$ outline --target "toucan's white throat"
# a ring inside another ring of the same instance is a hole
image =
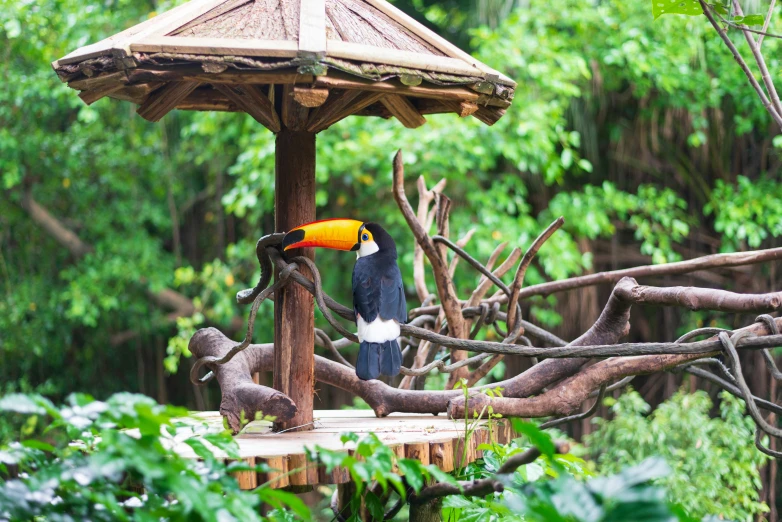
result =
[[[400,335],[400,326],[398,322],[392,319],[388,320],[383,320],[379,315],[374,321],[367,323],[359,314],[357,317],[357,336],[360,342],[371,342],[380,343],[392,340],[396,340]]]
[[[365,257],[373,254],[379,251],[379,247],[375,241],[367,241],[361,243],[359,248],[357,252],[357,258]]]

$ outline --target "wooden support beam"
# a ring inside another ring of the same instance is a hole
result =
[[[491,126],[493,125],[505,114],[506,110],[505,108],[489,107],[485,107],[481,106],[471,115],[485,124]]]
[[[109,97],[115,99],[129,101],[141,105],[150,94],[164,85],[163,82],[150,82],[133,85],[128,85],[124,86],[120,89],[109,94]]]
[[[288,285],[274,293],[274,326],[273,387],[288,396],[296,404],[297,412],[291,420],[275,423],[276,430],[291,430],[304,431],[313,429],[314,367],[314,302],[312,294],[300,285]],[[298,226],[315,220],[315,168],[316,162],[315,133],[282,129],[276,136],[276,172],[275,231],[280,232],[288,231]],[[287,255],[291,258],[301,255],[314,259],[314,248],[292,250]]]
[[[423,85],[413,86],[405,85],[397,81],[374,81],[334,74],[327,76],[319,76],[315,78],[315,85],[332,89],[359,90],[401,94],[408,96],[427,98],[478,101],[480,95],[476,92],[460,87],[447,87]]]
[[[241,109],[270,130],[276,133],[281,130],[281,126],[279,118],[273,104],[265,94],[261,91],[259,87],[252,85],[237,85],[233,86],[224,84],[213,84],[213,87]]]
[[[328,101],[317,110],[310,118],[307,129],[311,132],[320,132],[342,119],[353,114],[378,101],[383,95],[383,93],[373,92],[365,92],[348,90],[338,94],[332,93]]]
[[[99,89],[119,84],[123,84],[128,82],[127,75],[123,70],[118,72],[106,73],[88,78],[83,78],[78,80],[70,81],[67,85],[73,89],[82,90]]]
[[[469,116],[473,114],[479,109],[479,105],[477,103],[465,101],[459,102],[455,102],[447,101],[446,104],[452,107],[453,112],[457,113],[462,118]]]
[[[396,94],[386,94],[379,100],[406,128],[418,128],[426,123],[425,119],[407,97]]]
[[[281,113],[283,125],[290,130],[297,131],[305,130],[308,122],[309,109],[297,102],[294,96],[294,87],[290,84],[285,84],[282,89]]]
[[[174,69],[162,69],[141,66],[128,72],[128,83],[155,81],[195,81],[213,84],[217,83],[238,84],[276,84],[311,83],[314,79],[313,75],[300,74],[294,69],[284,69],[272,71],[238,70],[228,69],[218,73],[210,73],[203,70],[203,66],[185,66]]]
[[[243,110],[236,104],[221,93],[213,89],[203,88],[199,88],[194,91],[184,100],[177,105],[177,109],[186,110],[212,110],[230,112],[243,112]]]
[[[79,96],[85,104],[90,105],[104,97],[123,88],[125,86],[120,83],[114,83],[97,88],[86,90],[79,93]]]
[[[329,89],[302,87],[297,86],[293,88],[293,98],[301,105],[310,108],[320,107],[327,100],[329,93]]]
[[[151,94],[137,110],[137,114],[149,121],[157,122],[170,111],[174,108],[192,92],[198,87],[199,82],[172,82],[161,89]]]

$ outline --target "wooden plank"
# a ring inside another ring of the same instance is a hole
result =
[[[312,115],[308,123],[308,130],[311,132],[320,132],[335,123],[366,107],[379,100],[383,95],[382,93],[372,92],[344,91],[341,95],[336,97],[331,95],[329,100]]]
[[[258,473],[254,471],[241,471],[233,473],[233,475],[238,481],[240,489],[245,490],[251,490],[257,488],[259,484],[258,481]],[[256,466],[256,457],[249,457],[241,460],[249,466]]]
[[[285,84],[282,89],[282,95],[281,112],[282,122],[285,127],[291,130],[296,131],[304,130],[307,125],[309,113],[309,109],[303,106],[294,99],[294,87],[290,84]]]
[[[274,424],[278,430],[313,430],[314,365],[314,300],[312,295],[299,285],[288,285],[274,293],[274,338],[273,385],[275,389],[287,395],[297,405],[297,413],[292,419]],[[315,172],[316,158],[315,133],[282,129],[276,136],[275,165],[275,231],[282,232],[315,220]],[[314,259],[314,248],[292,250],[288,255],[292,258],[301,255]]]
[[[87,90],[80,92],[78,96],[80,97],[85,104],[90,105],[104,97],[123,88],[123,84],[119,83],[115,83],[115,84]]]
[[[139,105],[145,101],[149,94],[163,86],[163,82],[149,82],[133,85],[123,86],[122,88],[109,94],[109,97],[114,99],[121,100],[130,101]]]
[[[200,38],[169,36],[152,36],[130,44],[130,51],[135,52],[165,52],[187,54],[202,54],[228,56],[291,57],[296,57],[298,52],[297,42],[285,40],[267,40],[216,38]]]
[[[286,69],[274,71],[257,71],[229,69],[219,73],[205,73],[201,67],[186,66],[163,70],[144,67],[139,67],[128,72],[129,83],[156,81],[197,81],[205,83],[246,84],[282,84],[311,83],[315,78],[311,75],[298,74],[296,70]]]
[[[418,111],[414,105],[410,102],[408,98],[397,94],[386,94],[379,100],[389,111],[394,116],[407,128],[417,128],[425,124],[426,120]]]
[[[289,479],[287,475],[288,467],[288,458],[284,455],[279,457],[270,457],[263,459],[264,463],[270,467],[269,471],[262,473],[258,473],[258,486],[268,482],[270,487],[273,489],[277,489],[287,487],[289,484]]]
[[[326,13],[325,0],[301,0],[299,23],[299,35],[298,44],[299,56],[305,58],[321,58],[325,56],[327,47],[326,36]]]
[[[443,103],[451,108],[453,112],[457,113],[462,118],[469,116],[473,114],[478,110],[479,106],[477,103],[468,101],[445,101]]]
[[[327,43],[327,53],[330,57],[367,62],[407,67],[427,71],[484,78],[484,73],[474,66],[460,59],[373,46],[330,39]]]
[[[318,471],[316,463],[308,462],[305,453],[298,453],[289,455],[288,468],[289,473],[294,472],[289,475],[289,481],[290,485],[300,486],[307,485],[314,485],[318,484]],[[298,469],[299,471],[293,472]]]
[[[150,31],[163,27],[172,20],[176,19],[185,14],[189,14],[193,8],[202,5],[206,7],[221,3],[226,0],[194,0],[176,7],[100,41],[79,48],[51,64],[55,69],[60,66],[80,62],[88,59],[110,54],[115,47],[123,45],[121,43],[135,36],[145,34]]]
[[[426,98],[475,101],[479,100],[479,93],[460,87],[446,87],[422,85],[416,86],[408,86],[395,81],[387,81],[383,82],[359,79],[359,78],[333,74],[328,76],[318,76],[315,80],[315,85],[332,89],[361,90],[376,92],[395,93],[410,96]]]
[[[420,23],[396,7],[385,0],[364,0],[369,4],[382,12],[414,33],[428,43],[434,46],[452,58],[459,59],[479,69],[486,75],[492,77],[496,76],[498,80],[505,84],[515,87],[516,82],[485,64],[479,61],[450,42],[428,29]]]
[[[247,84],[243,85],[230,85],[217,83],[213,85],[214,89],[218,91],[257,121],[273,132],[279,132],[281,128],[280,120],[272,103],[266,95],[256,86]]]
[[[253,0],[227,0],[227,1],[205,13],[193,19],[185,24],[170,32],[173,35],[179,34],[193,27],[197,26],[215,18],[247,3]]]
[[[106,73],[95,76],[72,81],[68,83],[68,87],[79,90],[99,89],[114,85],[127,83],[127,73],[124,71],[116,71],[118,72]]]
[[[293,88],[293,98],[301,105],[305,107],[312,108],[319,107],[327,100],[329,93],[329,89],[304,87],[297,86]]]
[[[430,461],[430,455],[429,451],[430,447],[428,442],[411,442],[404,445],[406,458],[417,460],[424,465],[429,465]]]
[[[172,82],[161,89],[152,93],[137,110],[137,114],[149,121],[157,122],[199,86],[198,82]]]
[[[464,436],[463,434],[455,439],[453,444],[454,454],[454,466],[457,468],[464,466],[474,461],[475,457],[472,444],[468,440],[466,445]],[[466,446],[466,454],[465,451],[465,447]]]
[[[396,458],[393,464],[392,471],[396,473],[400,470],[399,469],[396,461],[401,458],[405,458],[405,448],[404,444],[389,444],[388,446],[394,454]]]
[[[443,471],[450,472],[454,470],[454,457],[453,440],[451,439],[441,441],[431,442],[429,449],[431,463],[435,465]]]
[[[490,126],[494,125],[506,112],[506,108],[502,108],[488,107],[480,106],[477,111],[472,114],[472,116],[487,125]]]

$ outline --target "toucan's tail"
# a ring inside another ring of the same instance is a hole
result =
[[[360,380],[365,380],[376,379],[380,375],[395,376],[399,374],[402,362],[402,356],[400,348],[396,339],[380,343],[364,341],[360,343],[358,359],[356,365],[356,373]]]

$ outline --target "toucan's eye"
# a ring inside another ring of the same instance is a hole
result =
[[[369,239],[369,238],[368,234],[364,233],[361,237],[362,241],[368,241]]]

